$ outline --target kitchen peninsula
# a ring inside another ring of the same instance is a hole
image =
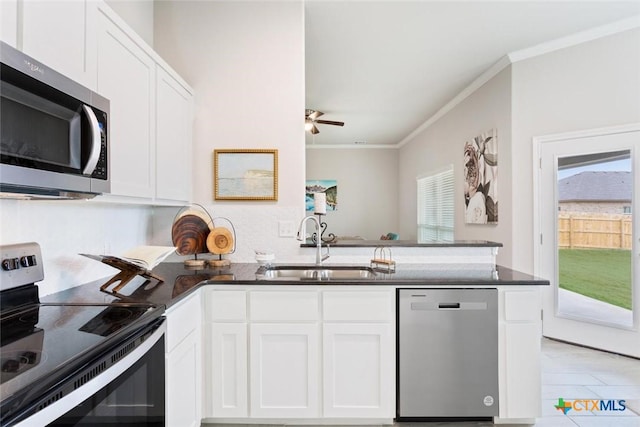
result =
[[[391,424],[396,417],[396,345],[398,334],[396,300],[398,289],[495,289],[497,293],[497,355],[498,389],[496,422],[531,423],[540,413],[540,286],[549,285],[548,281],[493,264],[498,244],[488,242],[471,244],[456,243],[448,245],[392,247],[398,263],[394,273],[379,271],[365,279],[315,280],[265,279],[264,273],[271,268],[252,263],[235,263],[224,269],[187,270],[182,263],[163,263],[152,271],[165,282],[131,281],[120,292],[126,298],[167,305],[167,412],[169,425],[199,425],[205,423],[252,423]],[[373,247],[343,248],[367,253],[342,254],[339,247],[325,264],[326,268],[354,265],[366,267],[373,251]],[[98,291],[99,281],[50,296],[46,299],[84,300],[112,298]],[[469,262],[469,254],[477,251],[475,261]],[[433,251],[428,257],[414,251]],[[464,348],[465,353],[475,353],[473,348]]]

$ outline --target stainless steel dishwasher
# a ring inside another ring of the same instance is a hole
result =
[[[398,393],[397,418],[465,418],[484,419],[498,415],[498,296],[496,289],[398,289]]]

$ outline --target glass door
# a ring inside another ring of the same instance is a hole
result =
[[[539,142],[540,168],[538,183],[538,195],[540,239],[539,263],[541,275],[551,281],[551,287],[544,291],[543,334],[549,337],[627,355],[640,356],[638,272],[639,255],[638,235],[638,158],[640,143],[640,131],[601,132],[555,138]]]

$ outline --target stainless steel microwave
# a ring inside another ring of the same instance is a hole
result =
[[[109,154],[109,104],[108,100],[32,58],[0,41],[0,193],[6,197],[15,194],[44,197],[87,198],[110,191]]]

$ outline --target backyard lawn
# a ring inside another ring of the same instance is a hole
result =
[[[559,287],[565,289],[627,309],[631,309],[631,251],[627,250],[603,249],[559,249]]]

